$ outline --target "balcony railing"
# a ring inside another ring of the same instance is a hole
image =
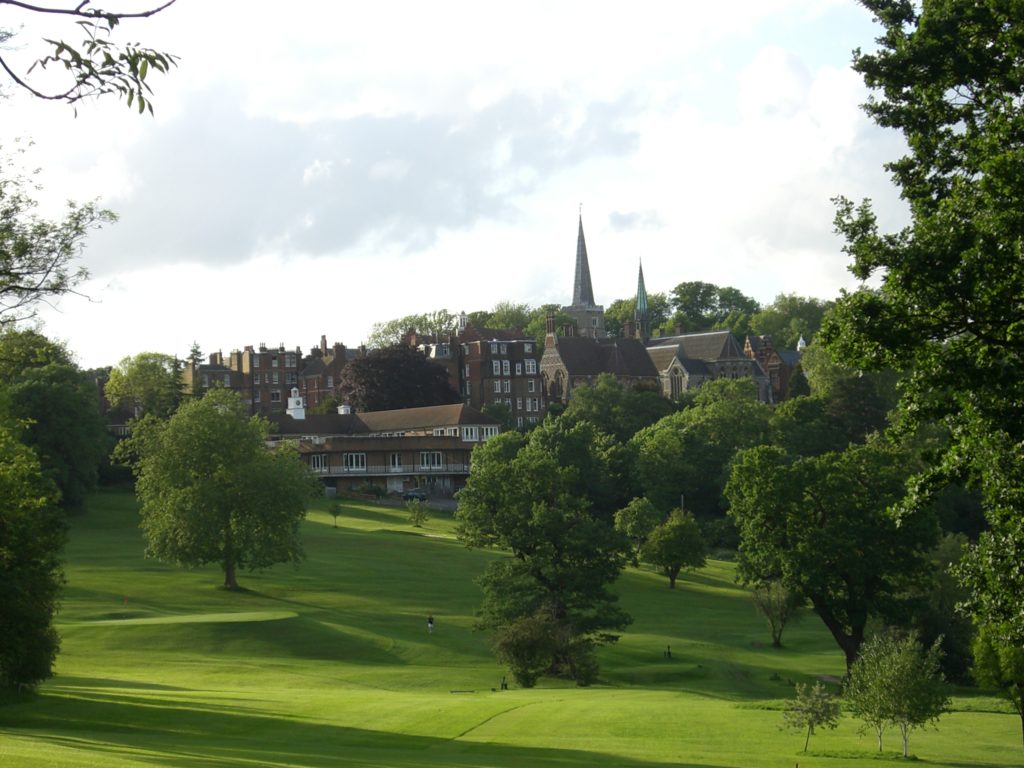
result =
[[[429,466],[408,465],[396,467],[382,464],[356,468],[333,466],[311,467],[311,471],[318,475],[333,476],[358,475],[382,475],[403,473],[407,474],[428,475],[457,474],[469,474],[469,464],[464,462],[450,462],[439,465]]]

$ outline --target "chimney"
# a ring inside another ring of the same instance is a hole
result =
[[[546,317],[546,334],[550,336],[555,334],[555,317],[553,313],[549,313]]]
[[[352,409],[351,405],[347,404],[343,404],[338,406],[337,410],[338,414],[343,415],[349,415],[352,413]]]
[[[631,320],[626,320],[623,326],[623,334],[622,334],[624,338],[633,338],[635,334],[635,331],[633,323]]]
[[[322,335],[320,341],[320,350],[322,355],[326,355],[327,349],[327,344],[326,335]]]

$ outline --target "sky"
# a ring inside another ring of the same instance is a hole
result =
[[[680,282],[698,280],[736,288],[766,305],[783,292],[828,299],[857,286],[832,225],[835,195],[874,199],[882,228],[901,227],[907,214],[882,165],[905,152],[900,135],[875,127],[860,108],[869,93],[850,65],[853,48],[872,49],[879,27],[855,0],[732,0],[728,3],[654,2],[392,2],[182,0],[153,18],[122,23],[115,38],[174,53],[181,59],[169,75],[150,74],[155,116],[139,115],[111,97],[70,107],[36,100],[9,87],[0,107],[0,152],[34,141],[21,161],[38,170],[40,213],[59,217],[64,200],[97,200],[120,220],[90,235],[80,261],[91,273],[79,293],[42,310],[43,333],[66,342],[84,368],[115,364],[124,357],[148,350],[185,357],[195,341],[206,354],[262,344],[307,350],[322,338],[354,347],[365,341],[374,323],[432,310],[483,311],[502,301],[568,304],[572,298],[578,216],[582,215],[596,301],[604,305],[635,294],[641,259],[648,292],[669,291]],[[18,30],[7,58],[24,67],[46,52],[41,37],[81,38],[70,23],[7,9],[0,16],[0,26]]]

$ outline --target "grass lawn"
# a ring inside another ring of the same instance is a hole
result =
[[[439,511],[422,528],[412,528],[400,507],[349,504],[336,522],[321,503],[303,525],[306,562],[238,576],[245,593],[225,592],[218,568],[179,570],[144,558],[133,497],[105,492],[94,497],[87,514],[73,520],[63,606],[58,622],[63,641],[56,674],[33,698],[0,706],[0,766],[240,766],[709,766],[825,767],[869,766],[901,760],[898,734],[891,733],[880,756],[871,734],[859,734],[857,723],[845,717],[837,730],[818,733],[805,755],[802,734],[780,730],[782,701],[792,695],[792,683],[843,674],[843,657],[813,614],[786,629],[784,649],[771,649],[767,630],[723,561],[681,578],[673,592],[664,577],[647,570],[627,570],[616,587],[634,622],[617,645],[601,650],[601,684],[585,689],[546,679],[533,690],[496,691],[504,671],[490,656],[485,637],[471,629],[480,596],[473,580],[496,553],[468,550],[454,540],[451,518]],[[921,765],[985,767],[1024,765],[1019,719],[1001,701],[963,691],[937,728],[914,732],[910,748]],[[426,615],[435,616],[435,632],[427,634]]]

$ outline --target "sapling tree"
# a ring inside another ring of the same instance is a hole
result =
[[[751,596],[754,607],[768,622],[772,638],[772,646],[778,648],[782,646],[781,638],[785,627],[789,622],[797,619],[800,615],[799,611],[805,602],[802,596],[788,588],[778,580],[770,580],[756,585],[753,590]]]
[[[974,674],[979,683],[993,688],[1011,703],[1021,720],[1022,736],[1022,743],[1024,743],[1024,647],[1009,642],[983,627],[978,633],[973,647],[974,667]]]
[[[420,499],[411,499],[405,503],[405,507],[408,514],[410,523],[415,527],[421,527],[429,518],[429,511],[426,505]]]
[[[853,664],[844,696],[844,703],[853,715],[875,731],[881,752],[883,731],[890,724],[900,729],[904,757],[908,756],[910,731],[936,721],[947,708],[949,699],[940,667],[941,639],[925,651],[913,635],[900,636],[892,632],[884,632],[864,643],[860,658]]]
[[[833,729],[837,726],[840,713],[840,702],[824,688],[821,682],[817,682],[811,687],[798,683],[796,687],[796,697],[788,702],[783,714],[786,726],[796,729],[807,729],[803,751],[807,751],[810,737],[815,734],[815,728],[823,728]]]

